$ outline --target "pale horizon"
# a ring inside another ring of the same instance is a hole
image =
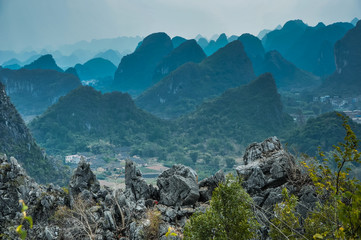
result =
[[[271,2],[267,0],[239,1],[227,1],[221,2],[214,0],[200,0],[196,1],[188,0],[179,1],[171,0],[86,0],[65,0],[61,1],[53,0],[0,0],[0,50],[14,50],[18,51],[31,48],[37,50],[58,47],[65,44],[72,44],[83,40],[88,41],[95,39],[106,39],[127,36],[132,37],[139,36],[144,37],[155,32],[166,32],[170,37],[179,36],[189,39],[194,38],[199,34],[209,39],[214,35],[224,33],[228,36],[250,33],[257,36],[262,29],[274,29],[279,25],[283,26],[287,21],[299,19],[310,26],[314,26],[321,22],[327,25],[336,22],[349,22],[356,18],[361,19],[361,0],[320,0],[316,1],[306,0],[275,0]]]

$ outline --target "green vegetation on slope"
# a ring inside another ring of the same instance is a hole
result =
[[[249,84],[244,86],[228,90],[221,96],[200,106],[195,112],[184,117],[178,120],[184,132],[191,138],[198,138],[198,142],[202,143],[212,139],[216,141],[230,144],[232,142],[238,145],[246,146],[248,144],[255,141],[259,141],[273,135],[278,135],[292,125],[292,120],[288,115],[283,112],[282,105],[274,80],[271,74],[264,74]],[[221,151],[225,150],[224,146],[220,146]]]
[[[168,129],[162,121],[143,111],[137,108],[129,95],[116,92],[102,94],[91,87],[83,86],[72,91],[65,97],[60,98],[58,103],[52,106],[40,117],[33,120],[29,126],[40,145],[46,148],[49,153],[67,153],[69,154],[84,151],[92,151],[91,147],[101,139],[105,143],[116,146],[129,146],[145,142],[152,143],[158,143],[164,141],[166,137]]]
[[[64,184],[67,180],[69,174],[65,168],[59,164],[50,160],[50,159],[44,156],[41,150],[35,142],[21,117],[5,93],[4,87],[0,82],[0,153],[5,153],[9,157],[14,156],[25,169],[26,169],[27,173],[37,181],[41,183],[45,183],[54,182],[60,184]]]
[[[290,150],[294,150],[311,155],[315,155],[318,151],[318,147],[320,147],[327,152],[333,150],[332,145],[337,142],[341,142],[344,135],[344,131],[342,127],[342,120],[337,114],[337,112],[330,112],[322,115],[316,118],[312,118],[308,120],[306,124],[295,130],[290,132],[285,138],[286,138],[285,142],[287,143]],[[357,136],[361,136],[361,125],[354,122],[350,121],[350,125],[354,131]]]
[[[192,111],[205,100],[218,96],[228,89],[248,83],[255,77],[251,62],[247,56],[240,41],[234,41],[218,51],[198,64],[194,63],[186,63],[168,75],[151,88],[146,91],[140,96],[136,100],[137,105],[146,110],[158,116],[165,118],[174,118]]]
[[[23,116],[38,115],[44,112],[48,107],[56,102],[60,96],[63,96],[72,90],[81,85],[79,78],[70,73],[63,73],[53,70],[44,70],[40,69],[34,70],[22,69],[18,70],[0,69],[0,81],[5,85],[7,93],[18,110]]]

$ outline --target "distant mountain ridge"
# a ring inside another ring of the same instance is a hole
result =
[[[54,70],[59,72],[63,72],[63,70],[58,66],[57,65],[52,55],[48,54],[47,54],[40,57],[36,60],[29,64],[24,66],[23,68],[26,69],[32,70],[37,69],[50,70]]]
[[[208,57],[217,51],[221,48],[225,46],[229,43],[227,37],[223,32],[217,39],[218,40],[213,40],[209,41],[208,45],[205,48],[204,46],[204,51]]]
[[[258,75],[268,72],[272,73],[272,74],[275,79],[278,88],[283,91],[287,91],[294,90],[298,91],[308,89],[313,89],[321,84],[320,78],[310,73],[298,68],[291,62],[286,60],[278,51],[274,50],[265,53],[261,40],[254,36],[250,34],[243,34],[237,39],[242,42],[245,47],[245,51],[251,60],[256,73]]]
[[[84,151],[99,153],[109,148],[130,147],[132,154],[148,157],[159,157],[160,159],[173,158],[178,163],[186,163],[189,155],[194,151],[204,152],[204,154],[231,156],[250,143],[268,136],[278,135],[294,126],[292,118],[283,111],[282,103],[273,78],[271,74],[264,74],[248,84],[227,90],[223,94],[200,105],[195,111],[175,120],[162,120],[137,108],[129,95],[117,92],[102,94],[87,86],[83,86],[75,89],[52,106],[41,116],[32,121],[29,126],[38,142],[53,154],[71,154]]]
[[[319,77],[317,77],[312,74],[298,68],[292,63],[283,58],[281,54],[276,51],[270,51],[265,54],[264,60],[261,66],[261,71],[265,73],[265,72],[269,72],[273,75],[276,80],[277,86],[279,89],[286,90],[297,90],[312,89],[320,85],[321,81]]]
[[[201,47],[197,44],[195,40],[187,40],[182,43],[159,62],[156,67],[152,79],[152,83],[156,83],[171,72],[180,66],[188,62],[192,62],[197,63],[201,62],[202,60],[206,58],[206,54],[203,51]]]
[[[110,61],[116,66],[118,66],[120,62],[123,55],[119,53],[119,52],[115,50],[109,49],[109,50],[102,52],[99,53],[94,56],[94,58],[102,58]]]
[[[65,95],[73,89],[81,85],[80,79],[72,74],[63,73],[53,70],[45,70],[39,69],[35,70],[21,69],[18,70],[2,69],[0,71],[0,80],[5,86],[7,94],[11,97],[12,101],[24,118],[40,114],[46,110],[48,106],[55,103],[60,97]]]
[[[153,73],[155,68],[157,64],[163,57],[167,55],[173,50],[173,46],[172,42],[170,38],[167,34],[163,33],[153,33],[145,38],[141,44],[133,53],[123,57],[114,76],[114,85],[115,89],[122,91],[127,92],[131,91],[131,94],[137,95],[143,91],[147,88],[151,86]]]
[[[82,64],[78,64],[74,66],[75,69],[78,75],[81,80],[98,79],[104,78],[107,77],[113,78],[115,72],[117,68],[111,61],[101,58],[93,58],[82,65]]]
[[[247,55],[250,59],[252,61],[254,70],[257,75],[264,73],[262,69],[260,69],[260,68],[265,57],[265,50],[260,39],[248,33],[247,33],[240,35],[237,40],[241,41],[247,54]]]
[[[150,112],[158,116],[168,118],[172,118],[191,111],[205,100],[219,95],[229,88],[236,87],[247,83],[255,78],[251,62],[247,56],[240,41],[234,41],[199,63],[187,63],[178,68],[160,81],[154,86],[146,91],[140,96],[136,100],[137,105]]]
[[[320,23],[314,27],[310,27],[300,20],[293,20],[287,22],[281,29],[272,31],[268,33],[263,37],[262,42],[266,51],[275,50],[281,53],[284,58],[293,63],[298,67],[319,76],[325,76],[332,73],[335,69],[333,46],[337,40],[341,39],[353,26],[351,23],[335,23],[327,26],[322,23]]]

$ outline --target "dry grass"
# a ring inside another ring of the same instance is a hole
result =
[[[150,225],[147,227],[146,232],[146,239],[148,240],[159,239],[159,228],[161,221],[161,212],[156,209],[148,209],[146,215],[147,215],[147,219],[150,221]]]

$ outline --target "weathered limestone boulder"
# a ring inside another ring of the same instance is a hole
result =
[[[200,196],[199,201],[202,202],[206,202],[210,200],[211,200],[212,194],[215,188],[218,187],[218,184],[225,181],[225,175],[223,171],[221,170],[214,175],[199,182],[199,190]]]
[[[279,140],[275,137],[271,137],[260,143],[254,143],[248,146],[243,157],[244,165],[241,165],[236,168],[238,175],[242,176],[245,182],[245,187],[249,193],[259,192],[268,188],[273,188],[286,184],[288,176],[292,171],[295,165],[295,161],[293,156],[284,150]]]
[[[95,175],[90,168],[90,164],[88,163],[82,158],[78,164],[77,168],[74,172],[69,183],[69,188],[70,196],[72,200],[78,196],[78,194],[82,193],[82,197],[89,200],[93,198],[96,198],[96,194],[98,193],[100,189],[100,185],[98,180],[97,180]]]
[[[314,188],[307,176],[301,170],[300,166],[297,166],[295,159],[291,154],[284,150],[279,140],[275,136],[265,140],[261,143],[253,143],[247,148],[243,157],[244,164],[237,167],[236,172],[244,179],[244,187],[252,197],[257,207],[256,213],[261,223],[263,229],[261,239],[268,239],[269,222],[273,215],[273,211],[275,204],[279,203],[283,200],[282,191],[286,187],[288,192],[297,196],[299,200],[297,210],[304,218],[308,211],[313,208],[318,200],[316,196]]]
[[[172,168],[165,171],[158,177],[157,181],[157,185],[159,189],[160,197],[160,203],[169,206],[175,206],[192,205],[198,201],[199,197],[198,177],[195,171],[190,168],[183,165],[174,165]]]

